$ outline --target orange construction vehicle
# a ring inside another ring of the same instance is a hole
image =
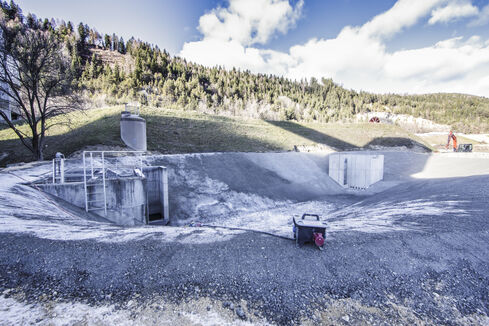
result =
[[[446,145],[446,149],[448,149],[450,144],[450,141],[453,140],[453,151],[456,152],[457,152],[457,139],[453,132],[451,131],[450,131],[448,136],[448,140]]]

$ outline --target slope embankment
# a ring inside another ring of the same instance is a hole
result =
[[[217,217],[226,217],[284,207],[297,203],[318,200],[328,197],[331,202],[347,198],[355,202],[366,196],[382,192],[401,183],[417,178],[442,178],[459,177],[489,173],[489,160],[482,155],[472,154],[429,154],[395,151],[371,152],[366,151],[361,153],[383,154],[385,158],[384,180],[363,191],[355,191],[342,188],[328,176],[329,153],[218,153],[154,156],[148,159],[148,164],[167,166],[169,170],[170,196],[170,208],[174,222],[183,223],[190,221],[206,222]]]

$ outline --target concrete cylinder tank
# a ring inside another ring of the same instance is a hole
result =
[[[137,114],[133,114],[128,111],[123,111],[121,114],[120,128],[121,136],[122,141],[129,147],[134,150],[141,151],[147,151],[146,121]]]

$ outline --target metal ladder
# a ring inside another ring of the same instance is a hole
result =
[[[107,216],[107,205],[106,182],[106,172],[104,152],[101,152],[101,164],[97,166],[93,156],[93,152],[89,152],[83,151],[83,172],[85,196],[85,208],[86,212],[100,210],[104,210],[104,215]],[[94,176],[97,172],[101,173],[102,178]],[[86,154],[89,154],[89,164],[87,167],[87,159]],[[89,173],[87,173],[87,169],[89,169]],[[101,195],[103,199],[100,199]]]

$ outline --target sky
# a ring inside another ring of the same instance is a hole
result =
[[[128,1],[89,0],[81,1],[51,0],[17,0],[25,15],[30,12],[41,18],[55,18],[85,23],[103,33],[115,33],[126,40],[132,36],[159,46],[170,53],[207,66],[219,65],[230,69],[234,67],[262,73],[279,75],[298,80],[304,78],[329,78],[349,89],[386,93],[412,93],[455,92],[489,97],[489,0],[227,0],[150,0]]]

